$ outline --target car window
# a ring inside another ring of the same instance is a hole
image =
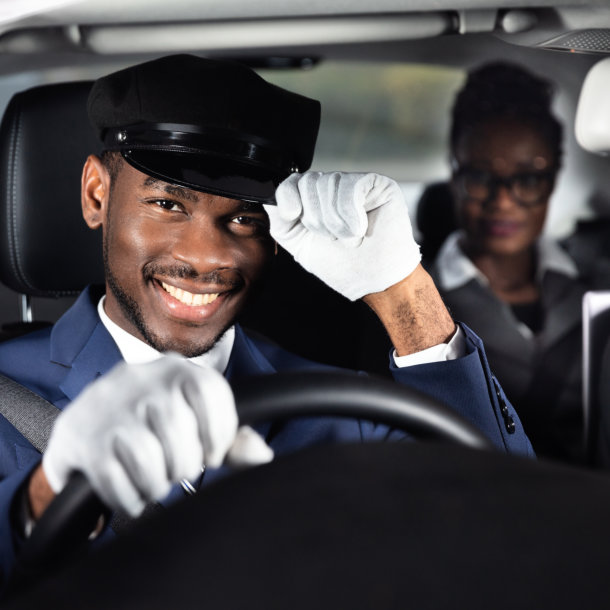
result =
[[[283,87],[320,100],[322,105],[321,127],[312,169],[322,171],[372,171],[391,176],[401,185],[412,214],[425,184],[446,178],[448,174],[447,148],[450,108],[455,93],[465,78],[465,70],[458,68],[421,64],[327,61],[314,66],[309,69],[258,70],[263,77]]]
[[[429,65],[388,63],[325,62],[306,71],[300,70],[283,71],[261,70],[263,76],[279,85],[320,100],[322,104],[322,120],[313,168],[321,170],[374,171],[389,174],[396,179],[405,182],[435,180],[447,172],[446,147],[450,108],[454,94],[464,79],[463,69]]]

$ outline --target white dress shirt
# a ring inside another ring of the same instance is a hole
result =
[[[161,357],[161,353],[143,341],[124,330],[109,318],[104,309],[105,295],[98,302],[98,313],[102,322],[116,343],[125,361],[132,364],[151,362]],[[226,369],[229,361],[235,338],[235,327],[231,326],[214,346],[204,354],[188,359],[193,363],[199,366],[213,368],[223,374]]]

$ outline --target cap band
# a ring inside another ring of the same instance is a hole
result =
[[[140,150],[192,153],[208,156],[224,158],[265,168],[274,172],[286,175],[299,170],[294,161],[281,150],[262,138],[249,134],[245,134],[226,129],[208,128],[184,124],[164,123],[144,123],[124,127],[107,129],[104,134],[103,141],[106,149],[115,151]]]
[[[257,203],[275,204],[275,190],[284,176],[262,170],[251,165],[210,157],[206,158],[200,154],[183,152],[141,149],[119,151],[127,163],[136,169],[154,178],[174,184],[210,194]]]

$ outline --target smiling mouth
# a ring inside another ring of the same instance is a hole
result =
[[[164,282],[160,282],[161,287],[174,298],[184,304],[190,306],[198,306],[211,304],[213,302],[217,299],[220,293],[199,293],[195,294],[168,284]]]
[[[485,224],[485,228],[486,232],[492,235],[496,235],[501,236],[511,235],[515,233],[521,229],[521,224],[514,221],[501,221],[489,221]]]

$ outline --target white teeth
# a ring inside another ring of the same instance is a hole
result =
[[[211,304],[219,295],[219,293],[210,293],[194,294],[168,284],[161,282],[162,287],[172,296],[184,304],[191,306],[197,306]]]

